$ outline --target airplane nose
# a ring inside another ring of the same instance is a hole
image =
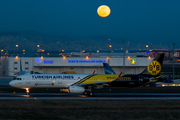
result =
[[[9,85],[13,87],[15,84],[15,82],[14,81],[10,81],[9,84]]]

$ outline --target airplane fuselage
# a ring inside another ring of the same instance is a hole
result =
[[[115,80],[118,75],[116,74],[111,75],[111,74],[102,75],[100,74],[30,74],[28,75],[22,75],[17,77],[9,83],[10,85],[11,86],[24,89],[29,88],[60,88],[65,89],[72,85],[88,85],[92,83],[98,83],[105,82],[109,82],[109,85],[107,86],[114,87],[137,87],[142,85],[148,82],[150,77],[147,75],[122,75],[119,80]]]
[[[94,83],[99,83],[109,81],[111,81],[119,75],[105,75],[87,74],[31,74],[29,75],[22,75],[17,77],[9,83],[10,85],[11,86],[19,88],[24,88],[22,89],[31,88],[67,88],[72,85],[75,84],[80,85],[84,85]]]

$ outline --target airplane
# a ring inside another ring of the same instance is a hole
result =
[[[81,93],[91,95],[93,94],[92,91],[93,88],[100,88],[108,86],[112,87],[139,86],[152,83],[156,80],[151,79],[159,77],[164,56],[164,54],[159,54],[148,66],[142,73],[135,75],[130,75],[126,74],[121,76],[122,73],[118,74],[120,75],[114,74],[70,74],[66,75],[62,74],[36,74],[24,75],[18,76],[12,80],[9,84],[10,86],[19,88],[23,89],[27,89],[26,90],[27,95],[29,93],[29,89],[34,88],[55,88],[66,89],[71,93]]]
[[[122,74],[120,79],[119,80],[115,80],[110,83],[108,87],[133,87],[146,86],[146,85],[161,81],[165,80],[167,78],[164,76],[159,76],[161,71],[163,61],[164,57],[164,53],[160,53],[162,54],[158,54],[153,60],[147,67],[144,71],[139,74]],[[112,69],[107,63],[103,63],[103,67],[104,67],[105,74],[109,74],[113,75],[116,74]]]
[[[102,87],[100,86],[102,85],[106,86],[107,85],[113,81],[113,79],[109,79],[109,77],[116,78],[115,80],[118,80],[120,77],[122,73],[122,72],[118,75],[114,75],[94,74],[95,72],[94,70],[93,74],[33,74],[21,75],[16,77],[11,81],[9,83],[10,86],[22,89],[26,89],[26,94],[30,93],[29,92],[29,89],[36,88],[60,88],[60,90],[64,91],[64,89],[70,93],[80,93],[89,95],[93,95],[92,90],[94,88]]]

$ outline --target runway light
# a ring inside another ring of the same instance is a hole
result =
[[[35,97],[34,99],[36,99]]]
[[[108,56],[107,59],[110,59]]]
[[[14,91],[13,93],[15,93]]]
[[[128,56],[128,59],[130,59],[130,56]]]
[[[63,57],[64,61],[66,58],[64,55]]]
[[[97,50],[97,53],[99,53],[99,50]]]
[[[4,50],[1,50],[2,53]]]
[[[46,54],[49,55],[49,53]]]
[[[43,56],[41,56],[41,59],[43,59]]]
[[[63,52],[64,52],[64,50],[60,50]]]
[[[148,58],[149,59],[151,59],[150,55]]]
[[[40,45],[37,45],[37,47],[40,47]]]
[[[18,59],[18,56],[16,56],[15,59]]]
[[[86,59],[89,59],[88,55],[87,57],[86,55]]]
[[[17,48],[19,45],[16,45]]]

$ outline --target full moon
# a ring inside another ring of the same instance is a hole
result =
[[[110,13],[111,12],[110,8],[106,5],[102,5],[98,7],[97,12],[99,16],[103,17],[107,17]]]

